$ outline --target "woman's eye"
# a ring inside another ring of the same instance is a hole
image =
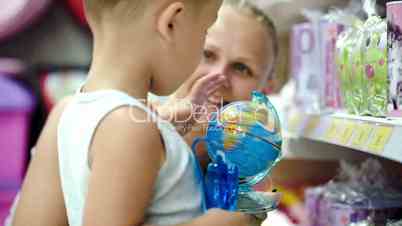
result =
[[[203,53],[203,57],[204,59],[209,60],[213,58],[214,57],[214,53],[212,51],[204,50]]]
[[[243,75],[252,76],[252,72],[248,66],[242,63],[237,63],[233,64],[233,66],[234,70],[238,72]]]

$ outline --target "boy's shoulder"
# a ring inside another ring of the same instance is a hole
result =
[[[64,110],[73,97],[71,96],[67,96],[60,101],[54,106],[49,115],[46,121],[45,125],[37,142],[35,146],[37,150],[43,149],[56,150],[57,148],[57,129],[60,118]]]
[[[141,109],[131,106],[124,106],[116,109],[107,115],[100,124],[95,133],[91,147],[93,157],[99,153],[109,155],[111,151],[120,153],[123,157],[125,156],[129,158],[137,154],[144,155],[144,154],[149,155],[155,159],[160,159],[163,163],[164,149],[160,136],[160,132],[155,122],[151,120],[145,120],[149,118],[149,114]],[[135,154],[131,152],[142,152]]]
[[[155,120],[152,119],[149,113],[135,106],[122,106],[110,112],[101,123],[100,127],[102,127],[111,132],[114,133],[118,132],[121,135],[129,135],[138,133],[139,130],[144,134],[154,135],[159,134],[159,130],[156,124]]]

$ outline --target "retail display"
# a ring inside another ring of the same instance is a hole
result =
[[[340,174],[332,181],[323,186],[312,188],[306,190],[306,208],[309,213],[312,226],[322,226],[326,225],[337,226],[360,225],[356,223],[371,222],[377,226],[385,226],[389,220],[398,220],[402,219],[402,193],[400,189],[400,181],[393,181],[389,179],[378,161],[370,159],[357,166],[348,164],[343,162]]]
[[[375,6],[375,1],[366,0],[364,9],[368,16],[367,21],[362,21],[356,17],[350,16],[349,25],[346,30],[342,33],[337,41],[337,54],[338,72],[341,79],[341,87],[343,95],[343,102],[345,107],[349,113],[358,115],[387,116],[388,95],[387,60],[387,27],[385,21],[376,15]]]
[[[402,1],[398,1],[396,2],[389,2],[387,5],[388,34],[388,75],[390,82],[390,90],[389,88],[390,96],[390,109],[391,116],[402,116]]]

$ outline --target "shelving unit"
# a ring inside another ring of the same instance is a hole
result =
[[[387,119],[368,117],[354,116],[346,114],[336,113],[323,115],[305,114],[295,110],[288,115],[285,135],[290,138],[301,138],[318,142],[332,144],[339,146],[345,147],[352,151],[360,151],[382,157],[402,163],[402,119]]]

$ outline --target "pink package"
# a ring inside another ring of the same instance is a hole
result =
[[[305,205],[307,212],[309,220],[309,226],[319,226],[318,219],[319,213],[320,201],[322,197],[322,190],[324,189],[317,187],[319,188],[310,188],[305,190]]]
[[[33,97],[16,83],[4,76],[0,75],[0,191],[8,191],[17,189],[22,182],[24,173],[26,168],[26,163],[28,155],[27,145],[28,139],[28,133],[30,114],[33,107]]]
[[[324,77],[324,100],[325,106],[329,109],[339,109],[341,106],[341,101],[340,82],[337,75],[335,55],[336,51],[336,42],[338,36],[342,30],[342,26],[338,24],[324,21],[320,21],[320,26],[319,30],[320,38],[319,42],[320,44],[321,57],[319,58],[323,61],[319,64],[322,65],[321,69],[321,73]]]
[[[341,102],[340,83],[337,74],[335,57],[336,49],[336,41],[338,36],[342,29],[340,25],[328,22],[324,20],[320,20],[318,24],[312,23],[305,23],[294,25],[292,29],[291,44],[291,75],[295,78],[297,90],[296,91],[296,101],[297,105],[307,112],[316,113],[322,111],[334,110],[341,108]]]
[[[322,109],[324,105],[322,97],[324,96],[323,89],[323,80],[321,75],[320,58],[320,51],[316,33],[313,24],[309,23],[302,23],[302,24],[293,25],[291,37],[291,73],[296,82],[296,104],[306,112],[317,113]]]
[[[401,213],[402,209],[401,203],[397,204],[398,200],[393,203],[388,201],[380,200],[375,201],[371,201],[370,206],[352,206],[335,202],[331,202],[328,210],[329,216],[329,225],[334,226],[347,226],[352,223],[357,223],[361,221],[364,221],[370,218],[374,223],[374,225],[385,225],[388,220],[392,220],[401,219],[402,215]]]
[[[388,197],[380,197],[376,199],[368,199],[369,205],[364,203],[353,205],[341,203],[327,196],[327,195],[333,191],[325,190],[328,188],[324,187],[310,188],[305,190],[305,206],[308,213],[310,223],[309,226],[347,226],[351,223],[356,223],[360,221],[367,220],[369,216],[376,224],[374,225],[385,225],[386,219],[402,219],[402,204],[401,196],[393,195],[396,196],[392,198]]]
[[[390,83],[390,87],[389,92],[391,105],[390,103],[389,109],[390,115],[393,116],[402,117],[402,1],[396,1],[394,2],[388,2],[387,5],[388,34],[388,75]]]
[[[16,33],[23,29],[27,26],[34,22],[34,21],[47,7],[50,4],[51,0],[14,0],[10,1],[0,1],[0,41]]]
[[[357,210],[350,206],[339,204],[333,204],[330,208],[329,220],[332,226],[347,226],[351,223],[356,223],[360,221],[366,220],[370,215],[369,211],[366,209]]]

